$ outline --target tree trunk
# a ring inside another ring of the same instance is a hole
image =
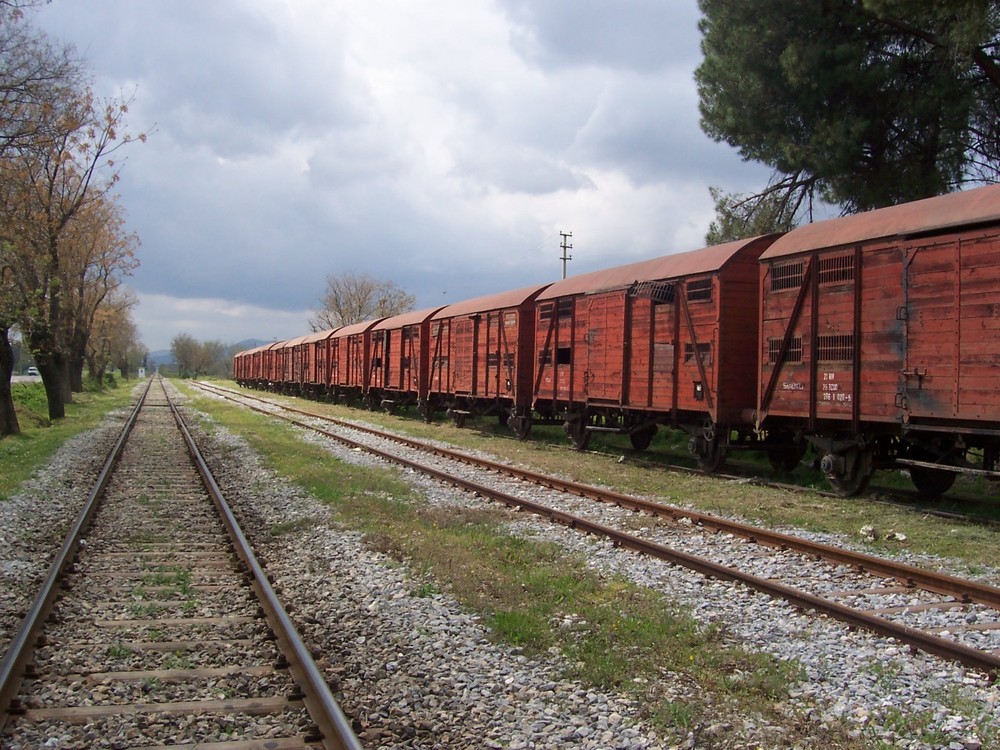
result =
[[[53,354],[36,354],[36,361],[45,389],[47,399],[49,416],[51,420],[61,419],[65,417],[65,406],[69,392],[68,381],[68,369],[64,359],[61,355]]]
[[[85,365],[89,334],[77,331],[73,333],[69,346],[68,362],[69,370],[69,380],[70,388],[73,393],[83,393],[83,370]]]
[[[83,357],[79,357],[73,354],[69,362],[69,386],[72,393],[83,393],[83,373],[84,361]]]
[[[98,375],[98,371],[97,360],[95,356],[88,356],[86,359],[88,373],[88,377],[95,382],[100,382],[100,379]]]
[[[69,358],[61,353],[54,356],[54,358],[59,364],[60,372],[59,377],[63,400],[63,405],[67,404],[74,403],[70,377],[71,367]]]
[[[7,328],[0,328],[0,436],[19,434],[20,430],[11,391],[11,378],[14,359]]]

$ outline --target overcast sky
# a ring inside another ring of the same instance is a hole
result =
[[[309,312],[317,308],[328,275],[354,270],[392,281],[416,296],[418,309],[560,278],[560,232],[572,232],[569,275],[700,247],[714,212],[708,186],[746,192],[764,184],[769,172],[701,134],[693,72],[700,60],[697,0],[267,0],[54,0],[28,18],[55,38],[73,44],[88,63],[99,96],[135,96],[127,118],[132,132],[151,131],[147,143],[130,146],[118,191],[131,229],[141,238],[141,267],[130,281],[141,301],[135,315],[145,345],[158,351],[181,331],[203,340],[283,339],[307,333]]]

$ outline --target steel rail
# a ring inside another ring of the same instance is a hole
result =
[[[14,704],[24,678],[24,673],[33,656],[37,639],[57,597],[61,580],[66,569],[75,560],[81,539],[88,528],[109,480],[148,395],[152,380],[151,378],[123,427],[102,468],[92,489],[69,530],[60,549],[51,563],[40,589],[12,641],[0,665],[0,731],[5,727],[11,713],[18,707]]]
[[[716,563],[702,557],[672,549],[660,544],[642,539],[616,529],[524,499],[520,498],[370,446],[292,418],[279,415],[254,406],[246,407],[268,416],[280,418],[294,425],[317,433],[341,443],[434,477],[443,482],[527,511],[577,530],[611,540],[616,545],[643,553],[715,578],[739,582],[771,596],[784,599],[796,606],[817,611],[853,626],[863,628],[881,635],[892,637],[917,649],[959,662],[966,666],[984,671],[994,680],[1000,672],[1000,657],[923,631],[893,622],[851,607]],[[358,429],[356,425],[343,423],[352,429]],[[396,441],[398,436],[384,436]],[[362,431],[379,433],[362,427]],[[325,420],[330,418],[310,415]]]
[[[292,407],[278,404],[244,394],[238,394],[288,411],[328,422],[393,441],[411,448],[500,473],[553,489],[655,515],[688,520],[701,527],[732,534],[759,544],[810,554],[825,560],[857,568],[876,575],[894,579],[908,586],[920,588],[934,593],[956,597],[964,602],[975,602],[1000,611],[1000,588],[946,574],[811,540],[734,521],[720,517],[577,482],[553,477],[453,450],[427,444],[413,439]],[[212,389],[224,395],[224,389]]]
[[[269,625],[277,637],[282,653],[291,655],[288,668],[296,682],[303,690],[303,700],[322,737],[323,746],[329,750],[362,750],[362,746],[354,733],[350,723],[336,701],[327,683],[270,583],[266,573],[258,561],[230,506],[224,497],[211,471],[178,410],[168,395],[168,402],[199,473],[223,520],[238,556],[244,564],[252,586],[257,594]]]

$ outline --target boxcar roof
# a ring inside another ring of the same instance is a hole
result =
[[[307,336],[300,336],[287,340],[284,342],[280,342],[280,346],[276,348],[290,348],[302,343],[303,343]]]
[[[386,318],[379,322],[372,330],[379,330],[392,329],[424,322],[426,320],[435,313],[443,308],[439,305],[438,307],[428,308],[422,310],[409,312]]]
[[[626,287],[637,281],[649,281],[683,277],[695,274],[718,271],[733,257],[746,247],[760,239],[756,237],[703,248],[698,250],[664,256],[568,278],[552,284],[536,298],[541,300]]]
[[[512,291],[508,291],[480,297],[455,303],[447,306],[438,311],[431,319],[434,320],[454,317],[461,315],[470,315],[490,311],[518,307],[548,286],[548,284],[542,284]]]
[[[374,319],[344,326],[335,331],[332,338],[340,338],[352,335],[363,333],[383,319]]]
[[[310,335],[305,336],[302,340],[302,343],[311,343],[321,341],[331,337],[338,329],[336,328],[332,328],[316,332]]]
[[[993,185],[954,193],[805,225],[791,231],[779,239],[762,254],[762,259],[785,256],[817,249],[835,247],[869,240],[926,233],[969,225],[1000,221],[1000,185]]]

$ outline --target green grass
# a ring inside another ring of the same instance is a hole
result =
[[[65,441],[98,425],[109,411],[126,406],[130,403],[132,382],[120,387],[74,394],[74,403],[66,404],[66,418],[52,422],[48,421],[44,387],[39,383],[14,383],[12,389],[21,430],[21,434],[0,438],[0,503],[15,494],[22,483],[39,468],[47,464]]]
[[[681,739],[692,724],[718,723],[720,715],[764,715],[781,722],[781,703],[789,684],[798,678],[798,665],[778,662],[770,656],[747,651],[730,642],[720,629],[700,627],[682,606],[654,592],[592,570],[583,559],[553,544],[525,539],[507,532],[507,522],[516,516],[507,510],[427,507],[394,470],[344,464],[319,447],[301,441],[292,429],[230,404],[198,397],[192,390],[194,408],[210,413],[219,423],[244,436],[272,468],[332,507],[337,524],[362,531],[369,545],[408,565],[416,578],[415,595],[432,595],[439,590],[447,591],[466,608],[480,614],[498,640],[521,648],[525,654],[544,654],[555,648],[566,657],[571,676],[602,688],[627,690],[638,697],[662,730]],[[671,675],[698,685],[694,698],[680,702],[661,690]],[[294,533],[300,526],[296,522],[274,528],[278,534]],[[851,741],[838,733],[835,746],[852,747]]]

